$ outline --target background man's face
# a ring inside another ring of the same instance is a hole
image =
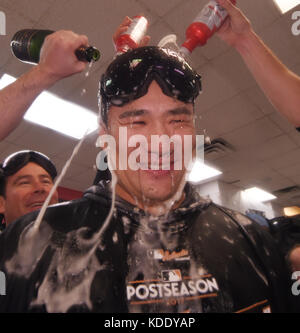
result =
[[[290,254],[288,260],[289,258],[290,267],[291,265],[292,272],[299,271],[300,271],[300,245],[294,249]]]
[[[44,169],[37,164],[30,162],[13,175],[7,178],[7,181],[5,193],[5,197],[0,196],[0,213],[3,213],[7,224],[28,213],[41,208],[50,191],[53,186],[53,182],[50,176],[45,169]],[[55,192],[49,204],[54,204],[58,202],[58,194]]]
[[[119,164],[119,127],[126,127],[128,140],[133,135],[143,135],[148,140],[148,161],[150,169],[151,155],[158,153],[151,151],[151,135],[166,135],[170,138],[174,135],[179,135],[183,144],[183,135],[190,135],[195,136],[193,105],[185,103],[165,95],[157,83],[153,80],[146,95],[128,104],[121,107],[112,106],[109,113],[108,134],[112,135],[116,140],[117,148],[116,157],[116,165],[117,169]],[[184,162],[182,161],[182,170],[174,170],[174,146],[171,145],[170,170],[162,170],[162,152],[160,148],[159,153],[159,158],[160,170],[142,170],[135,171],[130,169],[124,170],[118,170],[116,172],[118,178],[117,193],[126,200],[134,204],[141,203],[145,205],[154,205],[172,198],[177,191],[185,176]],[[131,152],[138,147],[128,148],[128,157]],[[185,156],[182,150],[182,160]]]

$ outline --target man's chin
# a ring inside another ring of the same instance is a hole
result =
[[[170,201],[175,201],[178,199],[177,198],[181,197],[181,193],[178,193],[179,188],[176,192],[172,186],[170,186],[167,188],[162,186],[158,187],[148,186],[150,187],[144,186],[143,187],[143,198],[144,204],[153,206],[157,205],[157,206],[166,204]]]
[[[29,207],[27,210],[27,213],[30,213],[41,209],[42,207],[42,205],[38,205],[40,206]]]
[[[128,201],[139,206],[140,208],[148,206],[159,206],[164,205],[168,200],[175,201],[179,200],[182,195],[182,191],[183,185],[182,181],[184,178],[184,173],[176,171],[164,170],[139,170],[139,171],[126,176],[126,182],[122,181],[123,178],[121,172],[118,176],[118,183],[116,189],[119,196]]]

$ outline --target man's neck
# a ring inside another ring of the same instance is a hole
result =
[[[124,200],[137,207],[154,216],[159,216],[167,214],[171,210],[173,210],[177,208],[181,205],[185,198],[185,194],[182,190],[178,192],[170,198],[163,201],[153,200],[141,198],[134,197],[125,190],[118,183],[116,186],[116,194]]]

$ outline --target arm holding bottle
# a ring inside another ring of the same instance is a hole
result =
[[[113,40],[114,46],[116,46],[116,42],[118,38],[122,33],[126,32],[133,20],[130,17],[126,16],[123,20],[123,21],[116,30],[114,34],[113,35]],[[142,47],[147,45],[151,39],[149,35],[145,35],[141,40],[139,44],[139,47]]]
[[[276,109],[292,123],[296,127],[300,128],[300,77],[288,69],[264,43],[260,38],[253,30],[249,21],[237,7],[232,4],[229,0],[216,0],[227,10],[229,17],[225,22],[218,32],[219,37],[237,50],[241,56],[260,87]]]
[[[34,67],[24,74],[14,82],[0,91],[0,140],[2,140],[14,130],[18,126],[27,110],[39,94],[53,85],[58,81],[64,78],[83,71],[87,64],[78,60],[74,53],[78,47],[88,45],[88,38],[83,35],[78,35],[70,31],[58,31],[46,37],[45,41],[41,50],[40,61],[38,65]],[[114,43],[119,35],[128,29],[132,19],[126,16],[122,23],[116,30],[113,36]],[[150,36],[145,36],[141,41],[140,46],[146,45],[150,41]]]
[[[41,50],[39,65],[33,67],[14,82],[0,91],[0,140],[2,140],[14,130],[22,120],[24,115],[37,96],[44,90],[49,88],[58,81],[73,74],[81,72],[85,69],[86,63],[78,60],[74,53],[79,46],[88,45],[88,38],[83,35],[78,35],[70,31],[58,31],[46,37],[45,41]]]

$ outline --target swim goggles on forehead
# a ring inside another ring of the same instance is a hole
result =
[[[173,51],[153,46],[148,46],[135,49],[119,56],[111,63],[106,72],[101,78],[99,95],[101,107],[101,115],[105,120],[107,111],[109,105],[121,106],[145,95],[151,82],[156,79],[162,90],[166,95],[177,99],[186,103],[193,103],[201,90],[201,78],[182,57]]]
[[[9,176],[13,175],[30,162],[33,162],[39,165],[47,171],[53,180],[57,175],[57,171],[54,165],[49,158],[45,155],[39,152],[28,150],[23,150],[25,151],[20,151],[8,156],[0,166],[0,179]]]

